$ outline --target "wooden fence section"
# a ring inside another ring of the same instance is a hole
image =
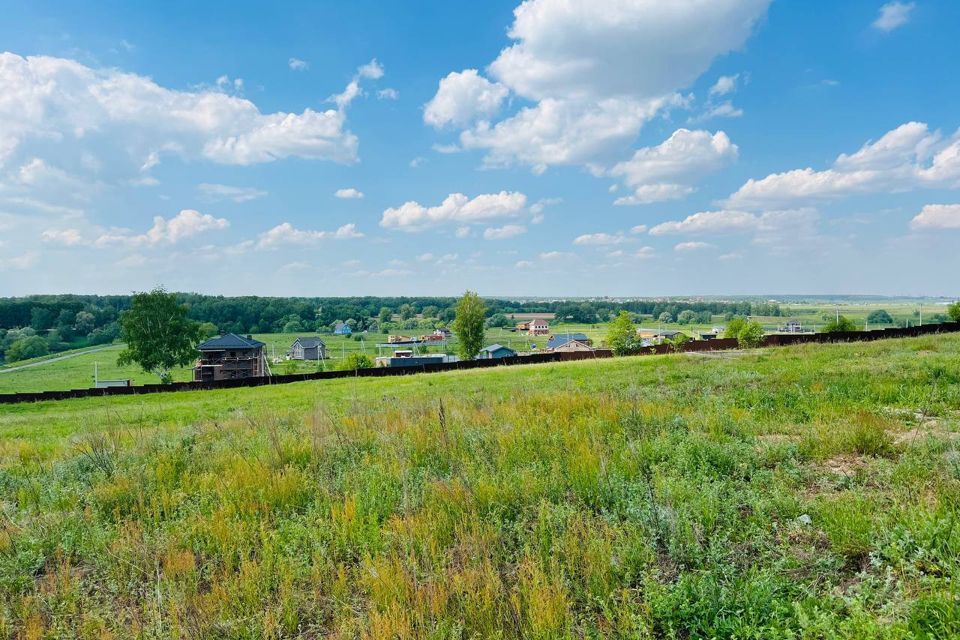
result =
[[[55,391],[0,394],[0,404],[7,404],[103,396],[134,395],[186,391],[251,387],[307,381],[355,377],[385,377],[505,366],[598,359],[614,357],[612,351],[604,348],[588,352],[553,352],[503,358],[429,364],[405,367],[382,367],[349,371],[334,371],[203,382],[183,382],[125,387],[95,388]],[[914,327],[838,333],[802,334],[781,334],[765,336],[762,347],[785,346],[808,343],[826,343],[864,341],[893,338],[899,338],[960,331],[960,323],[954,322]],[[714,339],[688,342],[680,347],[664,344],[644,348],[640,355],[651,355],[675,352],[701,352],[736,349],[738,345],[736,339]]]

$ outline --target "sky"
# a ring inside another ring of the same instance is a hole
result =
[[[695,0],[546,0],[466,2],[50,2],[0,2],[0,296],[46,293],[126,293],[155,287],[225,295],[454,295],[469,289],[488,296],[620,296],[813,294],[956,295],[960,257],[960,3],[949,0],[882,1]]]

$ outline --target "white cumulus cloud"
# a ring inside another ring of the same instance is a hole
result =
[[[354,188],[342,188],[335,191],[335,197],[342,199],[361,199],[364,197],[364,193]]]
[[[237,203],[241,203],[257,199],[267,195],[266,191],[250,187],[241,187],[212,183],[200,183],[197,188],[198,191],[204,199],[210,201],[231,200]]]
[[[409,201],[399,207],[385,209],[380,224],[384,228],[401,229],[411,231],[418,231],[437,224],[453,222],[460,223],[486,222],[491,220],[520,215],[526,205],[526,197],[524,193],[502,191],[498,193],[478,195],[472,199],[461,193],[450,194],[440,205],[429,207],[424,206],[415,201]]]
[[[497,113],[508,94],[508,90],[505,86],[490,81],[479,75],[477,69],[468,69],[461,72],[452,72],[440,80],[436,94],[424,107],[423,121],[434,127],[440,128],[448,125],[465,126],[480,118],[489,118]]]
[[[931,132],[925,123],[909,122],[888,132],[876,141],[869,141],[853,154],[841,154],[829,169],[819,171],[809,167],[769,175],[761,179],[750,179],[727,200],[728,206],[739,208],[760,208],[789,205],[799,202],[833,199],[858,194],[906,191],[918,188],[960,188],[960,132],[946,139],[938,132]]]
[[[916,230],[960,229],[960,204],[931,204],[923,207],[918,215],[913,218],[911,222],[911,227]]]
[[[153,226],[144,234],[133,234],[125,230],[116,230],[105,233],[98,237],[95,243],[97,246],[120,245],[132,247],[142,246],[171,245],[204,232],[214,230],[221,230],[229,227],[229,223],[226,219],[214,217],[208,214],[202,214],[195,210],[184,209],[168,220],[159,215],[153,218]]]
[[[499,227],[486,228],[483,233],[484,240],[502,240],[512,238],[526,233],[527,229],[525,225],[509,224]]]
[[[257,248],[274,248],[286,245],[298,245],[302,246],[314,244],[323,240],[332,239],[336,240],[345,239],[354,239],[364,237],[363,233],[357,231],[355,224],[351,223],[343,225],[334,231],[299,230],[288,222],[284,222],[265,232],[259,236],[256,244]]]
[[[706,174],[717,170],[735,161],[738,155],[738,148],[722,130],[712,134],[708,131],[698,130],[678,129],[665,141],[657,146],[638,149],[631,159],[618,163],[607,172],[609,176],[622,178],[625,185],[634,191],[632,195],[618,198],[615,204],[640,204],[681,198],[694,190],[690,183]]]

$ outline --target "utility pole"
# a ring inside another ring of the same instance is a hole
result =
[[[919,306],[919,326],[922,326],[922,303],[920,303]]]

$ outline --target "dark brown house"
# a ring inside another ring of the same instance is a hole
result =
[[[265,343],[255,340],[249,335],[245,337],[230,333],[207,340],[199,345],[200,357],[194,369],[194,381],[212,381],[264,376],[270,375],[264,351]]]

